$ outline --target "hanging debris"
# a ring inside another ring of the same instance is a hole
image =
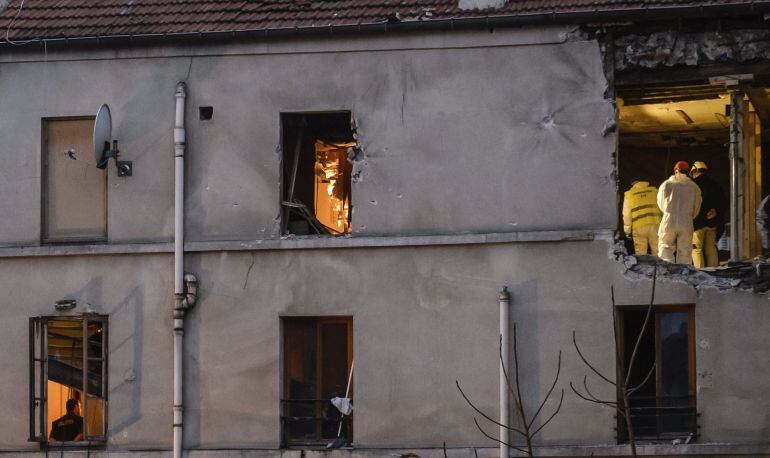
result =
[[[711,63],[734,63],[770,58],[770,30],[761,30],[738,30],[718,32],[686,33],[672,30],[647,34],[632,34],[619,37],[615,41],[615,70],[622,71],[637,68],[647,68],[670,67],[679,65],[696,66]]]

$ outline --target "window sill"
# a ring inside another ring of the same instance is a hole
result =
[[[103,449],[106,445],[106,440],[101,440],[97,441],[76,441],[54,442],[45,442],[41,443],[41,449],[54,450],[68,450],[89,449]]]
[[[590,230],[529,231],[436,235],[350,236],[331,237],[327,236],[294,236],[277,239],[240,240],[224,241],[187,241],[184,248],[187,252],[245,251],[272,250],[352,248],[459,245],[547,242],[611,240],[612,230]],[[54,256],[173,253],[173,242],[155,242],[153,243],[112,243],[106,244],[14,246],[0,247],[0,258]]]

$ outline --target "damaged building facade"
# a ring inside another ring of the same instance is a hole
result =
[[[325,2],[161,2],[96,3],[12,0],[0,14],[7,37],[0,45],[0,209],[0,289],[2,293],[0,402],[6,409],[0,452],[19,456],[63,454],[188,456],[381,456],[402,455],[480,457],[499,456],[498,444],[477,431],[474,412],[457,389],[456,380],[478,408],[496,418],[500,408],[498,295],[505,284],[510,294],[508,331],[515,325],[524,408],[532,414],[547,391],[562,351],[557,391],[566,391],[558,413],[537,436],[534,449],[539,456],[617,456],[627,454],[626,435],[614,409],[581,400],[568,386],[586,383],[596,397],[617,400],[616,390],[593,374],[573,348],[573,334],[587,360],[606,375],[616,372],[611,291],[613,287],[622,343],[638,334],[657,274],[654,310],[639,351],[639,362],[652,368],[633,404],[639,452],[648,455],[770,455],[770,343],[767,286],[753,211],[770,188],[762,152],[770,119],[770,37],[766,23],[770,2],[559,2],[473,1]],[[736,238],[719,249],[723,268],[698,270],[630,252],[621,236],[622,193],[641,172],[657,186],[679,160],[706,160],[725,193]],[[84,440],[54,440],[52,426],[72,397],[80,401]],[[353,413],[342,418],[331,397],[352,398]],[[559,396],[550,397],[544,410],[559,408]],[[339,437],[340,450],[323,449]],[[497,438],[495,423],[481,423]]]

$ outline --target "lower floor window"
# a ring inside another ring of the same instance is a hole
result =
[[[283,392],[281,403],[282,442],[284,446],[299,445],[325,445],[334,443],[338,446],[353,443],[353,414],[348,408],[353,397],[352,375],[353,357],[353,323],[351,317],[284,317],[282,321],[283,343]],[[345,416],[340,411],[348,411]]]
[[[692,306],[673,306],[655,309],[648,324],[644,327],[647,309],[626,308],[620,315],[622,333],[621,344],[625,367],[629,366],[636,342],[641,333],[641,341],[631,371],[629,387],[642,386],[629,397],[632,423],[635,439],[693,438],[697,436],[697,421],[695,375],[694,316]],[[619,441],[624,442],[628,440],[626,425],[621,419],[618,423]]]
[[[41,442],[105,441],[107,426],[107,316],[92,314],[74,316],[49,316],[30,318],[29,326],[30,362],[30,378],[29,395],[30,399],[29,440]]]

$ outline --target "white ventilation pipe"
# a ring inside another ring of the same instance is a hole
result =
[[[509,410],[509,391],[506,371],[510,371],[508,363],[509,361],[509,320],[511,296],[505,285],[501,291],[499,296],[500,316],[499,320],[500,332],[500,372],[499,376],[500,416],[499,420],[500,426],[499,430],[500,444],[499,448],[500,458],[509,458],[510,432],[508,428],[510,415]]]
[[[175,220],[174,243],[174,290],[175,304],[173,312],[174,332],[173,402],[173,458],[182,458],[183,438],[183,353],[184,321],[185,311],[194,305],[197,297],[197,278],[191,274],[184,275],[184,163],[186,140],[184,122],[186,90],[186,84],[180,81],[176,88],[176,101],[174,139],[175,163],[175,209],[174,214]]]

